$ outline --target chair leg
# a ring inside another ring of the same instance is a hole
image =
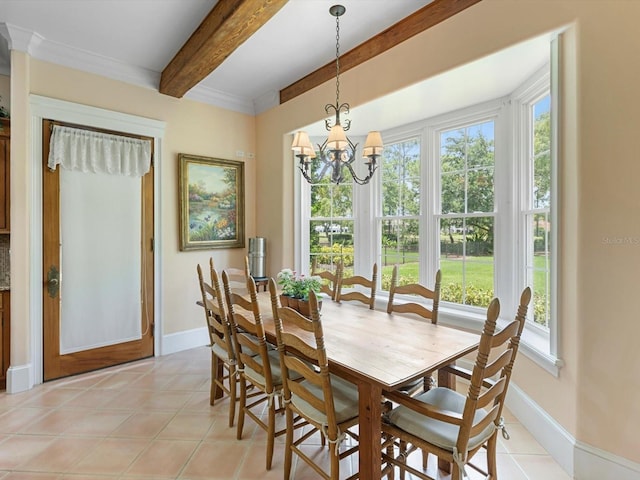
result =
[[[217,357],[212,351],[211,356],[211,375],[210,398],[210,405],[215,405],[215,399],[217,387],[216,383],[217,377]]]
[[[461,470],[461,469],[458,465],[454,463],[451,468],[451,480],[463,480],[464,476],[464,475]]]
[[[291,477],[292,455],[293,432],[294,430],[293,413],[288,406],[285,406],[286,424],[285,444],[284,465],[284,479],[289,480]]]
[[[237,374],[235,365],[230,365],[229,368],[229,403],[230,401],[229,410],[229,427],[232,427],[234,423],[235,412],[235,408],[237,396]]]
[[[266,460],[266,469],[271,470],[274,449],[275,437],[275,419],[276,411],[274,402],[270,402],[268,409],[267,439]]]
[[[329,449],[331,462],[330,471],[330,476],[331,480],[339,480],[340,475],[339,468],[339,463],[340,459],[339,454],[339,448],[337,444],[333,444],[329,443]]]
[[[402,464],[406,464],[407,456],[407,444],[405,441],[401,440],[399,442],[399,455],[398,457],[402,463]],[[399,476],[400,480],[404,480],[406,471],[403,466],[404,465],[400,465],[399,468]]]
[[[387,441],[389,442],[386,448],[386,453],[388,457],[393,458],[394,458],[394,444],[392,438]],[[388,477],[389,480],[394,480],[395,474],[395,467],[392,463],[388,465],[389,470]]]
[[[487,461],[487,468],[488,478],[491,480],[498,480],[497,471],[496,453],[497,451],[497,432],[488,440],[486,449]]]
[[[240,386],[240,398],[238,410],[237,440],[241,440],[242,438],[243,428],[245,415],[246,399],[246,381],[241,373],[239,382]]]

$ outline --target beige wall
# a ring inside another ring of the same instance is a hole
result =
[[[636,219],[640,202],[637,187],[640,165],[634,140],[640,123],[637,118],[640,38],[634,24],[640,16],[640,1],[602,1],[484,0],[477,5],[341,76],[341,93],[354,106],[544,32],[573,24],[568,44],[577,51],[575,66],[565,60],[562,65],[565,76],[577,86],[564,92],[564,113],[560,125],[561,161],[559,249],[559,291],[560,353],[565,364],[557,380],[521,354],[513,381],[578,440],[639,463],[640,451],[636,429],[640,422],[640,382],[638,378],[640,323],[634,298],[640,254],[640,222]],[[27,93],[34,93],[167,121],[162,164],[162,233],[164,334],[201,327],[201,313],[193,304],[198,295],[194,264],[206,262],[211,253],[220,267],[240,263],[246,250],[178,252],[177,156],[180,152],[234,159],[235,151],[256,152],[255,162],[247,161],[247,236],[260,235],[268,238],[269,273],[293,262],[293,168],[286,135],[297,127],[319,119],[334,87],[331,82],[261,115],[257,119],[185,100],[176,100],[145,89],[29,59],[14,53],[12,83],[12,162],[18,166],[12,173],[12,219],[12,267],[18,270],[12,279],[12,320],[17,328],[12,334],[12,363],[23,364],[29,360],[28,301],[28,250],[28,198],[18,191],[29,182],[28,147]]]
[[[360,66],[341,75],[341,92],[352,107],[528,38],[571,25],[566,48],[576,50],[575,63],[565,56],[561,67],[569,86],[564,92],[560,136],[562,178],[559,187],[559,294],[560,354],[565,364],[557,380],[521,354],[513,381],[579,441],[640,463],[637,427],[640,423],[640,377],[635,374],[640,366],[638,343],[640,327],[634,293],[638,286],[638,270],[640,262],[640,224],[638,220],[640,163],[634,139],[639,127],[637,108],[640,103],[640,65],[636,60],[640,42],[635,23],[640,16],[640,1],[596,1],[484,0],[460,14]],[[257,229],[271,240],[270,271],[292,264],[293,187],[291,157],[284,134],[319,119],[333,87],[330,82],[258,117],[258,198],[263,199],[257,206]],[[607,244],[606,238],[629,238],[631,243],[620,246]]]
[[[13,88],[19,83],[27,94],[35,94],[159,120],[166,122],[165,138],[162,144],[161,173],[161,226],[162,290],[160,294],[164,322],[163,335],[204,327],[202,312],[194,303],[200,296],[195,268],[197,263],[206,264],[211,255],[219,268],[235,265],[241,267],[246,249],[207,250],[179,252],[178,207],[178,169],[177,154],[184,153],[235,160],[235,151],[255,152],[255,121],[254,117],[183,99],[176,99],[162,95],[155,91],[130,85],[33,59],[19,52],[12,52],[12,61],[15,67],[12,73]],[[12,161],[20,164],[12,173],[12,268],[12,328],[14,332],[12,347],[12,365],[24,365],[30,360],[28,319],[29,315],[28,290],[28,231],[29,190],[19,186],[27,184],[30,175],[28,125],[26,118],[28,99],[26,95],[19,98],[13,110],[12,135]],[[246,222],[246,237],[255,236],[255,160],[245,159]]]

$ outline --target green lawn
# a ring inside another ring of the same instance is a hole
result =
[[[483,290],[493,290],[493,257],[486,256],[484,257],[468,257],[465,267],[466,279],[466,284],[471,284]],[[407,263],[401,263],[401,258],[395,257],[387,256],[388,265],[382,267],[381,272],[383,279],[390,281],[393,265],[396,261],[399,265],[399,270],[400,276],[407,283],[411,283],[418,282],[418,270],[417,255],[413,254],[406,254],[405,259]],[[442,273],[442,281],[443,285],[454,283],[455,284],[462,284],[463,274],[463,263],[460,259],[440,258],[440,266]],[[534,281],[538,285],[543,285],[545,280],[545,273],[541,270],[536,270]],[[541,256],[537,256],[534,260],[536,269],[540,269],[544,268],[545,262],[545,258]]]
[[[464,304],[486,307],[494,296],[493,285],[493,256],[468,256],[466,265],[459,258],[441,257],[440,266],[442,273],[442,287],[441,298],[446,301],[451,301],[457,303],[463,302],[463,273],[465,278]],[[419,282],[418,267],[418,254],[411,252],[398,254],[390,251],[383,254],[383,260],[387,263],[379,268],[379,278],[383,290],[389,290],[393,266],[396,262],[399,266],[399,284],[414,283]],[[536,271],[534,273],[534,285],[529,285],[534,290],[534,296],[532,304],[534,319],[539,324],[546,325],[546,318],[550,308],[544,287],[546,279],[546,275],[544,270],[546,257],[537,255],[534,259]],[[352,267],[347,267],[343,273],[347,276],[353,274]],[[433,280],[425,282],[429,288],[433,286]]]

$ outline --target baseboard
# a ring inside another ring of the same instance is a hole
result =
[[[576,439],[512,381],[506,399],[506,406],[520,422],[570,476],[574,476],[575,457],[574,459]]]
[[[575,448],[575,465],[574,478],[580,480],[601,479],[632,480],[640,480],[640,464],[636,463],[586,444],[577,441]]]
[[[30,364],[19,366],[10,366],[7,371],[6,390],[7,393],[12,394],[18,393],[29,390],[33,387],[33,372]]]
[[[511,380],[505,404],[509,410],[536,440],[570,476],[574,476],[575,454],[576,439],[568,432],[553,418]],[[473,369],[473,362],[466,360],[457,362],[462,368]],[[589,476],[584,479],[589,480]]]
[[[174,353],[209,344],[209,339],[208,332],[206,327],[202,327],[196,329],[188,330],[162,336],[159,355],[166,355]]]

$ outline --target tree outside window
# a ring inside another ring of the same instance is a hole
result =
[[[407,140],[386,145],[383,160],[380,168],[382,193],[381,218],[381,286],[384,291],[390,288],[392,265],[399,264],[399,284],[419,282],[419,224],[421,207],[420,184],[420,141],[416,138]]]
[[[351,272],[353,268],[354,246],[353,197],[353,184],[345,184],[335,185],[325,178],[322,183],[310,185],[311,203],[311,213],[309,225],[310,252],[309,265],[316,259],[317,265],[320,270],[334,271],[337,264],[342,260],[346,272]]]
[[[440,176],[441,184],[440,207],[440,265],[443,280],[441,294],[442,300],[468,305],[487,307],[494,295],[494,265],[493,260],[494,246],[494,121],[490,121],[440,133]]]

